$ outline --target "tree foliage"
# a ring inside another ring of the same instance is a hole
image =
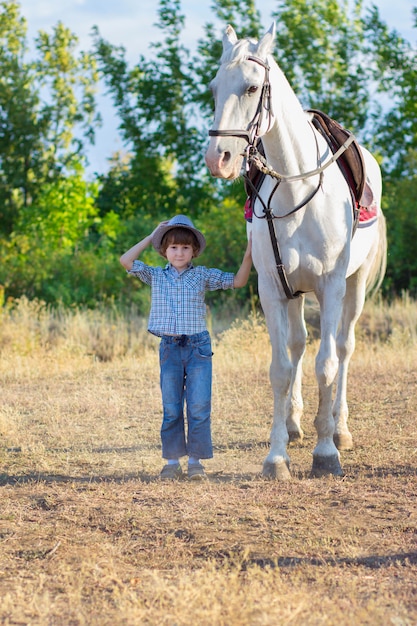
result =
[[[367,14],[365,22],[368,34],[367,48],[374,61],[373,75],[377,88],[377,96],[385,105],[380,107],[379,113],[373,120],[370,143],[372,149],[384,155],[384,170],[390,180],[416,176],[416,160],[409,154],[417,149],[417,51],[401,36],[395,31],[391,31],[379,18],[377,8],[373,7]],[[415,8],[413,15],[417,15]]]
[[[77,55],[78,38],[59,21],[52,34],[40,31],[35,43],[38,56],[35,66],[37,79],[40,89],[48,94],[48,102],[43,102],[39,117],[45,130],[43,137],[46,161],[50,168],[60,171],[64,168],[71,168],[72,161],[84,155],[85,143],[94,143],[96,125],[100,122],[100,115],[96,113],[95,93],[99,77],[96,60],[90,53],[81,52]]]
[[[77,58],[75,51],[78,38],[59,22],[52,35],[40,32],[35,43],[35,58],[28,59],[27,28],[26,21],[20,14],[19,3],[13,0],[3,0],[0,4],[0,216],[0,232],[6,235],[11,233],[20,210],[35,201],[43,186],[65,171],[71,171],[72,164],[85,157],[85,141],[92,141],[94,136],[94,125],[99,121],[95,114],[94,92],[98,79],[95,60],[91,54],[83,53]]]
[[[134,175],[128,185],[137,183],[145,185],[150,202],[142,204],[144,210],[154,210],[161,205],[160,197],[152,197],[151,189],[157,190],[161,185],[166,187],[167,177],[176,177],[176,196],[168,206],[170,214],[177,210],[186,211],[192,215],[206,208],[214,187],[214,182],[210,180],[203,166],[203,131],[199,125],[200,121],[199,111],[195,98],[195,84],[189,72],[189,53],[180,42],[185,17],[181,14],[179,0],[160,0],[158,26],[164,34],[164,40],[153,45],[155,57],[147,61],[142,55],[134,68],[128,68],[123,47],[116,47],[101,38],[96,29],[95,47],[101,70],[121,120],[120,129],[123,138],[133,156],[131,166]]]
[[[355,0],[354,4],[346,0],[288,0],[279,3],[275,15],[277,25],[277,57],[286,75],[305,107],[321,109],[325,112],[356,132],[364,127],[369,110],[369,73],[367,67],[363,62],[363,52],[365,35],[363,22],[360,17],[362,4],[362,0]]]
[[[212,16],[193,52],[183,44],[187,21],[179,0],[159,0],[157,22],[161,37],[132,66],[126,61],[126,50],[104,39],[97,28],[93,31],[91,51],[79,52],[77,36],[59,22],[50,33],[39,31],[29,55],[26,25],[17,0],[0,0],[0,279],[9,298],[24,294],[51,302],[78,303],[94,306],[100,301],[118,300],[146,311],[150,292],[138,281],[127,281],[117,259],[121,253],[175,213],[187,213],[205,233],[210,244],[199,262],[233,272],[239,265],[246,239],[243,209],[245,194],[241,181],[233,183],[210,178],[203,159],[213,112],[208,86],[217,69],[222,50],[219,25],[233,24],[239,36],[259,37],[264,29],[254,0],[213,0]],[[377,8],[360,0],[278,0],[272,17],[277,23],[276,57],[305,107],[320,108],[351,129],[378,156],[385,178],[384,208],[388,222],[390,250],[385,292],[391,295],[406,290],[417,293],[417,266],[412,262],[414,249],[417,135],[416,52],[412,45],[382,22]],[[99,79],[104,84],[113,104],[125,150],[109,156],[110,168],[88,183],[85,169],[88,144],[94,142],[100,118],[95,96]],[[242,307],[256,288],[254,274],[249,287],[226,298]],[[218,306],[225,294],[208,294],[211,306]],[[153,263],[164,263],[150,248],[144,258]]]
[[[26,44],[26,21],[21,17],[16,3],[2,2],[0,6],[1,11],[0,16],[0,233],[8,235],[13,229],[13,222],[19,208],[27,204],[34,193],[39,172],[37,167],[38,155],[42,154],[42,123],[38,118],[37,112],[40,105],[40,95],[35,83],[33,65],[25,63],[24,58],[27,51]]]

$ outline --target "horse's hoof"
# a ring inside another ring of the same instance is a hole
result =
[[[331,474],[337,476],[343,476],[343,472],[338,455],[336,454],[329,456],[325,456],[313,455],[313,461],[311,475],[313,477],[319,477]]]
[[[349,433],[334,433],[333,440],[338,450],[351,450],[353,447],[353,439],[351,434]]]
[[[291,479],[291,475],[289,469],[289,465],[287,462],[283,461],[279,463],[273,463],[266,460],[263,465],[263,471],[262,473],[263,477],[280,481],[286,481]]]
[[[302,442],[304,435],[303,431],[301,430],[299,431],[288,431],[289,441],[290,445],[292,443],[298,443]]]

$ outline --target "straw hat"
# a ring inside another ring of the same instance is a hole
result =
[[[193,232],[197,240],[199,247],[199,249],[195,256],[198,256],[202,253],[206,246],[206,242],[205,238],[201,232],[195,228],[191,220],[187,217],[183,215],[176,215],[167,222],[159,226],[152,237],[152,246],[161,254],[161,243],[164,236],[168,231],[178,227],[185,228]]]

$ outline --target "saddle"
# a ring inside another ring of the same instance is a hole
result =
[[[373,193],[371,188],[366,179],[366,168],[362,152],[358,143],[355,139],[338,159],[338,164],[350,188],[355,200],[356,206],[366,208],[371,206],[373,202]],[[352,134],[337,122],[326,114],[318,110],[310,109],[307,111],[313,115],[312,122],[315,127],[322,135],[326,140],[330,148],[334,154]]]

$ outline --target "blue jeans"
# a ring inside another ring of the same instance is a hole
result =
[[[163,408],[163,420],[161,429],[162,455],[164,459],[176,459],[186,455],[204,459],[213,457],[211,433],[211,417],[212,361],[211,339],[208,330],[194,335],[183,335],[179,337],[162,336],[159,352],[160,360],[160,379]],[[187,433],[186,437],[184,417],[184,404],[186,405]]]

